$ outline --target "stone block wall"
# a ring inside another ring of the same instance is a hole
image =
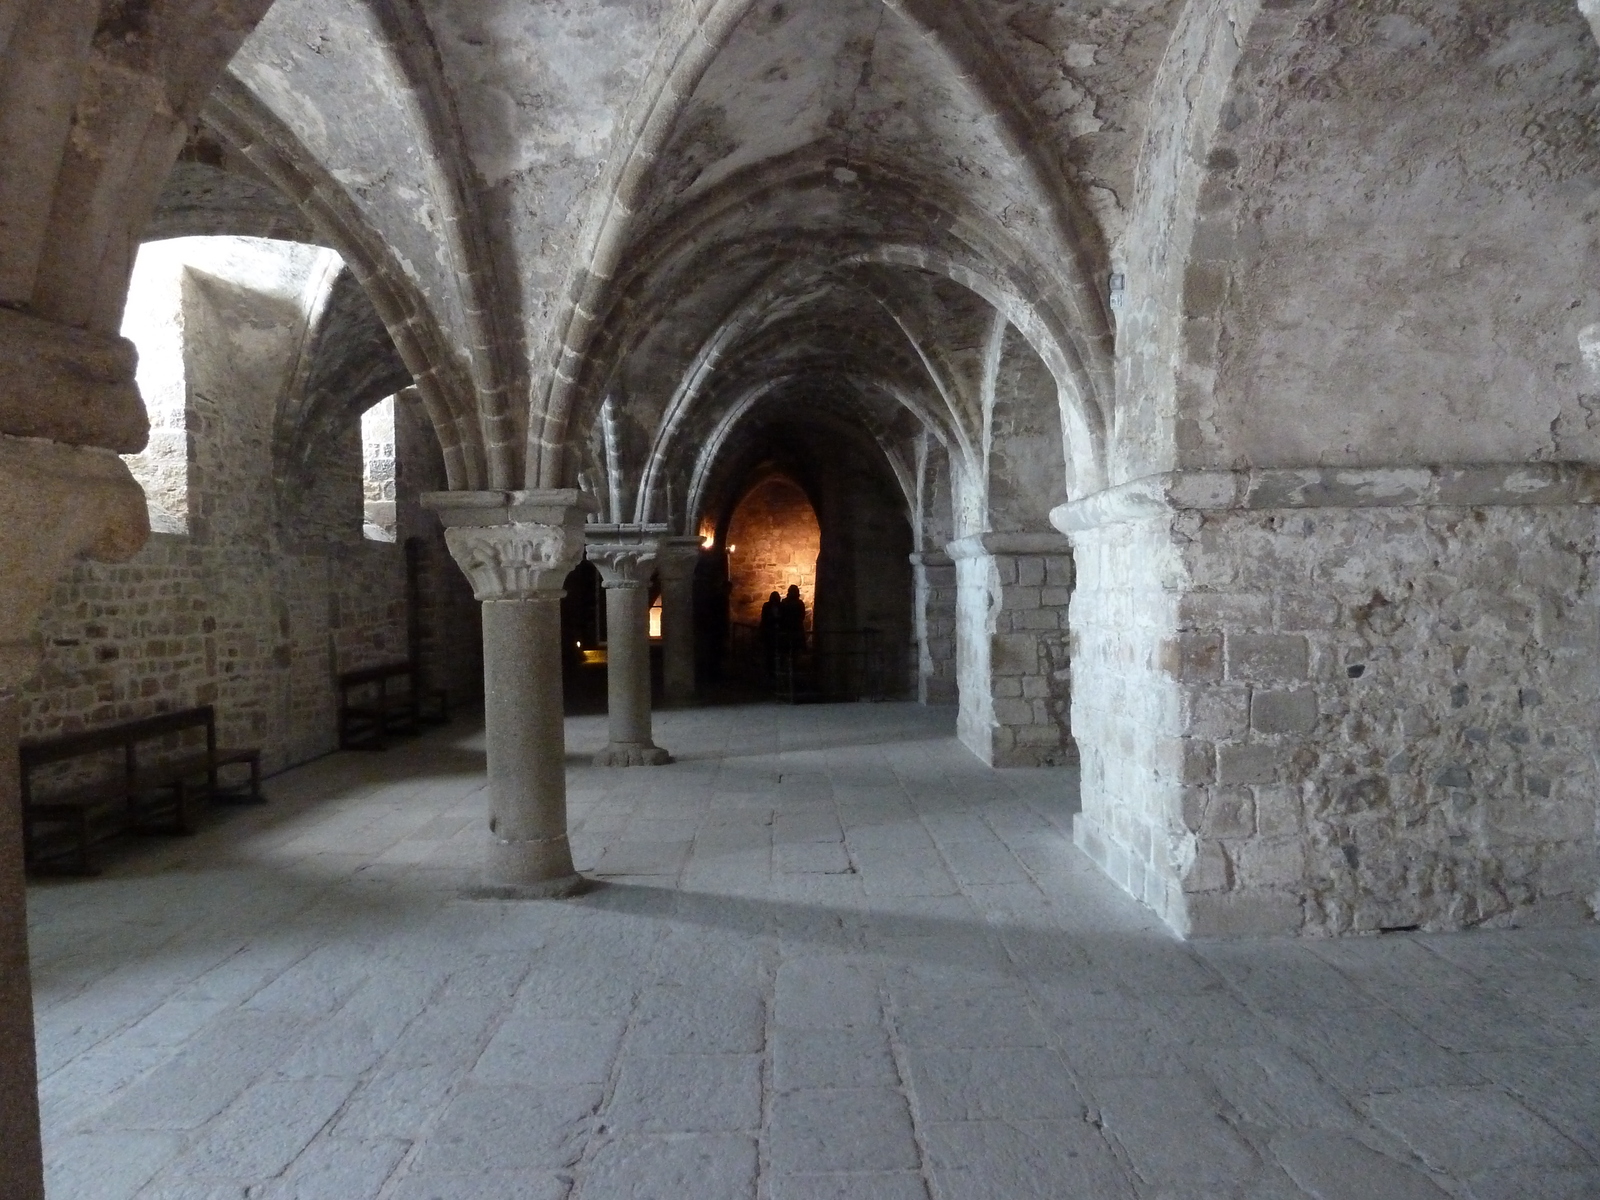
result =
[[[21,694],[22,736],[46,736],[199,704],[215,704],[224,741],[263,746],[266,769],[277,770],[336,748],[336,673],[407,657],[406,576],[401,546],[357,541],[311,553],[251,553],[195,544],[184,536],[157,534],[133,561],[118,565],[79,563],[60,583],[40,623],[46,651],[43,667]],[[481,691],[480,668],[471,642],[471,593],[465,598],[433,597],[433,607],[447,616],[423,650],[429,677],[464,701]]]
[[[1450,504],[1435,488],[1382,507],[1343,503],[1150,513],[1073,532],[1081,576],[1072,614],[1077,644],[1074,725],[1085,758],[1078,843],[1118,881],[1185,934],[1345,933],[1592,919],[1600,878],[1599,787],[1590,731],[1600,682],[1600,613],[1590,568],[1597,541],[1596,511],[1558,477],[1530,469],[1483,492],[1502,500],[1516,491],[1555,503]]]
[[[1060,538],[1050,535],[984,535],[953,542],[948,549],[957,567],[957,669],[960,697],[958,736],[980,759],[996,767],[1034,767],[1076,762],[1071,720],[1072,673],[1068,626],[1069,605],[1075,580],[1073,559]]]

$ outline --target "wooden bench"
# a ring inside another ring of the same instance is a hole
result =
[[[343,673],[336,678],[339,695],[338,733],[340,749],[383,750],[391,735],[416,733],[423,725],[449,722],[448,696],[443,690],[419,688],[419,672],[414,662],[405,661],[380,665]]]
[[[21,743],[19,750],[26,860],[31,870],[59,869],[84,874],[98,873],[91,851],[96,844],[125,831],[192,833],[196,806],[206,800],[235,798],[262,801],[260,751],[255,748],[222,748],[217,745],[214,709],[204,706],[125,722],[102,728]],[[41,768],[95,756],[112,759],[109,770],[88,781],[53,789],[40,778]],[[248,780],[235,788],[222,785],[220,769],[231,766],[248,767]],[[177,741],[203,730],[204,748],[150,744]]]

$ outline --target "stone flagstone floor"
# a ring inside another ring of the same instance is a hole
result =
[[[146,843],[97,880],[39,883],[30,893],[50,1200],[726,1200],[1333,1199],[1575,1200],[1600,1193],[1600,935],[1594,928],[1320,942],[1177,944],[1071,848],[1072,772],[989,772],[952,740],[949,714],[905,705],[717,709],[657,715],[658,739],[681,757],[671,768],[600,772],[583,764],[605,741],[602,717],[569,721],[572,805],[579,865],[606,883],[576,901],[504,904],[461,898],[481,848],[482,736],[461,724],[380,754],[334,756],[271,781],[269,806],[228,814],[192,840]]]

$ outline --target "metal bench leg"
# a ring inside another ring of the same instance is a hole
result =
[[[79,869],[83,875],[92,875],[97,873],[90,858],[90,825],[88,811],[86,807],[78,813],[77,826]]]
[[[174,785],[174,796],[175,808],[174,829],[178,834],[187,835],[195,832],[190,815],[190,806],[191,794],[188,785],[181,780]]]

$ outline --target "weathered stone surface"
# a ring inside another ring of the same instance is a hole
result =
[[[1577,567],[1596,536],[1588,507],[1522,505],[1470,510],[1438,507],[1318,509],[1309,526],[1299,515],[1225,510],[1115,523],[1075,534],[1081,582],[1073,612],[1080,625],[1074,731],[1086,752],[1083,840],[1124,883],[1148,893],[1150,875],[1171,880],[1155,893],[1174,923],[1199,933],[1177,889],[1200,845],[1217,836],[1204,789],[1168,806],[1135,798],[1178,786],[1253,789],[1259,838],[1303,836],[1307,852],[1297,880],[1292,860],[1229,847],[1237,903],[1279,915],[1282,931],[1341,932],[1416,925],[1449,928],[1584,912],[1595,887],[1565,869],[1594,855],[1592,800],[1581,790],[1565,792],[1570,822],[1547,810],[1561,785],[1583,790],[1591,767],[1572,753],[1560,728],[1592,685],[1593,598]],[[1250,724],[1200,728],[1219,678],[1185,666],[1185,647],[1226,644],[1226,681],[1251,687]],[[1167,773],[1163,739],[1215,735],[1215,782],[1202,770]],[[1273,628],[1273,612],[1293,619],[1312,602],[1335,604],[1341,620],[1312,630]],[[1151,674],[1136,692],[1123,663],[1139,661],[1139,641],[1162,637]],[[1273,595],[1273,608],[1189,603],[1212,592]],[[1129,608],[1104,607],[1127,592],[1107,590],[1130,572],[1151,582]],[[1262,919],[1204,918],[1213,931],[1268,931]],[[1184,633],[1167,632],[1178,611],[1193,614]],[[1382,562],[1359,553],[1379,541],[1389,547]]]
[[[88,333],[0,307],[0,433],[15,437],[43,438],[72,445],[105,447],[129,454],[143,449],[150,429],[134,381],[136,350],[127,339]]]
[[[64,569],[81,553],[110,561],[129,558],[141,547],[150,532],[143,494],[122,461],[108,452],[0,435],[0,615],[0,689],[13,690],[32,674],[41,652],[34,635],[34,621]]]
[[[964,742],[992,766],[1037,766],[1076,761],[1070,724],[1071,660],[1067,620],[1068,587],[1045,602],[1043,582],[1052,570],[1058,579],[1072,577],[1071,555],[1062,553],[1058,535],[984,534],[949,544],[948,552],[955,563],[957,680],[961,699],[959,726]]]

